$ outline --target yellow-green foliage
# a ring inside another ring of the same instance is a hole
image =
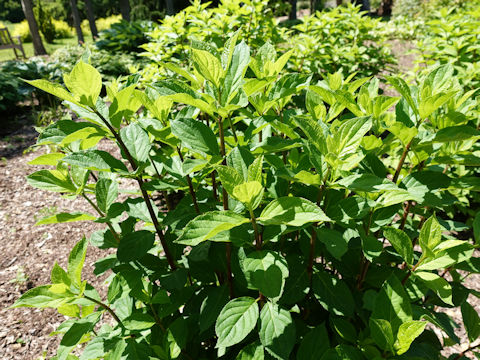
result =
[[[55,29],[55,39],[60,39],[69,38],[74,36],[74,31],[65,21],[52,19]],[[20,36],[22,42],[31,42],[32,40],[31,34],[29,28],[28,23],[25,19],[22,22],[15,24],[14,29],[12,35],[15,36]]]
[[[97,29],[99,32],[110,28],[112,24],[117,23],[121,21],[121,15],[113,15],[106,18],[99,18],[95,21]],[[82,31],[85,34],[91,34],[89,23],[87,19],[83,20],[81,25]]]
[[[55,37],[59,39],[69,38],[74,36],[74,30],[65,21],[52,19],[55,29]]]
[[[14,26],[13,34],[11,35],[16,36],[20,36],[22,42],[31,42],[32,40],[31,34],[29,28],[27,20],[23,20],[22,22],[18,23]]]

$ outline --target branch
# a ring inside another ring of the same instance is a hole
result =
[[[413,140],[409,142],[405,148],[402,154],[402,156],[397,167],[394,175],[392,180],[395,184],[397,182],[399,175],[404,163],[409,150],[411,146]]]
[[[112,309],[107,305],[95,299],[84,294],[83,296],[84,298],[97,304],[109,312],[112,316],[123,329],[124,327],[124,325]]]
[[[142,178],[139,174],[135,179],[136,179],[139,186],[153,224],[159,237],[168,262],[172,270],[175,270],[177,267],[168,247],[167,243],[156,216],[152,206],[147,192],[144,188],[144,183]],[[138,167],[134,159],[123,141],[117,132],[96,108],[94,111],[100,118],[108,128],[122,149],[128,160],[133,170],[136,171]]]

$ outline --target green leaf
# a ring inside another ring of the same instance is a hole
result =
[[[475,216],[473,223],[474,240],[477,245],[480,245],[480,210]]]
[[[381,319],[369,318],[369,326],[371,335],[376,344],[382,349],[388,351],[393,352],[394,338],[392,327],[387,320]]]
[[[243,84],[243,78],[246,70],[250,61],[250,50],[247,44],[243,40],[241,43],[235,46],[231,59],[230,65],[227,70],[223,85],[222,100],[222,105],[227,105],[231,100],[237,94],[238,90]]]
[[[147,161],[148,157],[151,147],[149,140],[148,134],[136,123],[132,123],[127,126],[122,128],[120,131],[120,137],[124,143],[130,154],[137,163],[143,163]]]
[[[264,360],[264,349],[260,342],[256,340],[256,342],[250,344],[243,348],[239,353],[235,359],[236,360]]]
[[[194,151],[211,155],[219,155],[219,149],[216,137],[211,129],[205,124],[197,120],[186,118],[182,118],[171,122],[171,129],[173,134],[180,139],[185,146]]]
[[[349,154],[355,153],[357,151],[364,136],[370,129],[372,125],[372,121],[370,117],[360,117],[354,118],[342,122],[340,126],[333,131],[333,136],[328,138],[327,139],[327,145],[329,152],[336,154],[341,158]]]
[[[153,116],[155,119],[159,120],[162,124],[166,123],[170,110],[172,106],[172,101],[165,96],[159,96],[154,91],[143,93],[145,92],[137,91],[134,94]]]
[[[152,355],[152,351],[151,347],[144,342],[137,343],[135,339],[131,338],[126,340],[128,346],[124,347],[124,342],[119,342],[115,350],[119,349],[117,357],[112,356],[113,359],[117,360],[117,359],[140,360],[150,359]]]
[[[335,230],[330,229],[326,228],[321,228],[316,231],[317,237],[326,247],[329,253],[333,255],[336,259],[340,260],[343,255],[347,252],[348,248],[348,243],[341,233]]]
[[[218,287],[211,287],[206,289],[207,294],[200,307],[199,320],[198,319],[199,324],[200,332],[207,330],[210,326],[214,324],[216,320],[222,309],[228,301],[229,298],[228,287],[225,285]]]
[[[66,136],[61,142],[59,146],[63,147],[67,147],[71,144],[77,141],[81,141],[80,149],[87,149],[92,147],[96,145],[105,135],[104,131],[100,131],[97,127],[91,126],[89,127],[85,127],[78,130]]]
[[[441,241],[442,233],[442,229],[435,216],[436,215],[432,215],[429,219],[426,220],[421,229],[419,237],[419,243],[424,253],[428,256],[433,255],[433,250]]]
[[[316,360],[321,358],[324,354],[330,347],[328,334],[325,325],[321,324],[308,332],[304,335],[297,353],[296,360]]]
[[[330,320],[332,329],[334,329],[338,335],[342,338],[352,343],[356,343],[358,339],[357,331],[354,325],[350,322],[340,317],[331,317]]]
[[[86,255],[87,248],[88,244],[88,241],[84,236],[83,239],[77,243],[71,251],[68,260],[67,273],[73,285],[74,285],[78,288],[82,287],[81,286],[81,275]]]
[[[181,103],[193,106],[210,115],[210,116],[214,116],[215,108],[204,100],[197,98],[188,93],[179,92],[181,93],[175,93],[167,96],[169,99],[175,102]]]
[[[252,163],[256,160],[252,154],[251,154],[250,150],[243,147],[237,147],[233,148],[227,156],[227,164],[229,168],[233,168],[242,179],[244,180],[240,181],[239,179],[235,185],[242,183],[243,181],[254,180],[248,178],[248,169]],[[235,174],[235,178],[238,179],[237,175]]]
[[[142,230],[126,234],[126,235],[121,238],[118,248],[117,255],[118,260],[122,262],[127,262],[140,259],[152,248],[154,244],[155,236],[152,232],[146,230]]]
[[[453,306],[452,297],[452,289],[448,281],[441,277],[435,274],[428,272],[420,272],[418,271],[413,274],[422,280],[422,281],[427,287],[433,291],[446,303]]]
[[[206,79],[210,81],[218,88],[220,83],[220,79],[224,76],[224,71],[222,67],[221,62],[212,54],[204,50],[192,49],[192,58],[193,64],[196,70]]]
[[[96,219],[96,217],[91,215],[87,213],[76,212],[74,213],[59,213],[52,216],[45,217],[40,220],[35,224],[36,226],[41,225],[61,223],[69,222],[82,221],[91,221]]]
[[[399,97],[379,96],[375,98],[374,103],[373,110],[373,114],[375,117],[379,117],[391,107],[396,104],[399,100],[400,99]]]
[[[105,151],[97,150],[85,150],[87,151],[77,152],[69,155],[63,159],[63,161],[72,165],[76,165],[90,170],[99,171],[106,171],[110,172],[115,171],[128,172],[126,166],[119,160],[115,158],[109,153]]]
[[[394,77],[388,76],[390,77],[387,77],[388,82],[400,93],[414,112],[414,113],[419,114],[419,111],[412,97],[411,92],[409,87],[404,80],[398,77]]]
[[[458,91],[452,91],[447,93],[440,93],[433,95],[421,100],[418,108],[419,114],[421,119],[425,119],[429,117],[432,113],[443,105],[455,95]]]
[[[338,186],[344,187],[352,191],[359,192],[367,192],[371,193],[398,189],[398,187],[392,182],[387,179],[383,179],[376,176],[373,174],[364,173],[366,174],[356,174],[345,177],[337,182]]]
[[[64,269],[59,266],[57,262],[55,262],[53,269],[52,267],[51,276],[51,280],[52,284],[64,284],[68,286],[70,286],[71,282],[70,278],[69,278],[67,273]]]
[[[387,227],[383,229],[383,233],[387,240],[390,242],[397,252],[404,260],[408,265],[413,265],[413,250],[412,241],[407,234],[402,231],[402,230],[391,227]]]
[[[417,337],[421,335],[425,328],[428,322],[422,321],[415,321],[411,320],[413,321],[408,321],[400,325],[397,335],[397,339],[394,345],[397,355],[401,355],[408,351],[412,343]]]
[[[111,205],[116,201],[118,194],[118,185],[117,181],[107,178],[100,178],[97,182],[95,186],[95,193],[96,197],[97,205],[102,212],[107,213]]]
[[[467,332],[469,341],[473,342],[479,338],[480,334],[480,318],[476,310],[466,301],[461,304],[461,311],[464,325]]]
[[[257,181],[248,181],[234,187],[232,194],[233,197],[239,201],[245,204],[250,210],[254,210],[260,203],[263,197],[264,189],[261,183]]]
[[[460,263],[469,259],[472,255],[474,250],[472,245],[461,240],[461,244],[442,251],[442,250],[435,251],[434,256],[433,254],[421,263],[416,269],[417,271],[422,270],[435,270],[449,267],[457,263]]]
[[[29,165],[47,165],[56,166],[61,159],[65,157],[65,154],[61,153],[58,153],[54,152],[54,153],[43,154],[28,162]]]
[[[296,174],[295,175],[293,179],[301,184],[310,185],[320,186],[322,184],[322,180],[320,174],[313,174],[313,173],[309,171],[302,170]]]
[[[124,324],[125,328],[132,331],[136,331],[150,329],[154,324],[155,326],[155,321],[153,317],[147,314],[136,312],[131,315],[123,320],[122,323]]]
[[[296,341],[296,334],[295,325],[289,312],[286,310],[271,302],[267,302],[263,307],[260,316],[260,327],[259,334],[261,342],[269,354],[278,359],[288,359]]]
[[[370,234],[368,235],[363,235],[361,236],[362,246],[362,250],[364,254],[368,261],[373,262],[381,255],[383,250],[383,243],[374,236]]]
[[[233,192],[235,187],[243,183],[245,178],[232,167],[222,165],[218,165],[220,166],[215,167],[219,176],[221,182],[223,186],[229,195],[233,196]]]
[[[262,179],[263,161],[264,158],[263,155],[256,158],[253,163],[248,166],[247,176],[248,180],[246,181],[255,181],[261,183],[262,183]]]
[[[320,152],[325,153],[327,152],[327,146],[325,142],[325,134],[324,130],[320,124],[316,121],[306,116],[295,116],[294,120],[298,126],[302,129],[307,138]]]
[[[388,131],[395,135],[395,137],[399,139],[405,147],[406,145],[410,143],[411,140],[417,136],[419,130],[415,127],[409,127],[403,123],[401,122],[395,122],[394,124],[388,127]]]
[[[81,61],[79,61],[72,70],[70,74],[64,74],[64,82],[66,86],[76,98],[80,100],[80,103],[94,107],[102,89],[102,81],[100,73],[92,66]]]
[[[371,318],[376,319],[382,319],[388,321],[392,328],[395,334],[400,325],[405,322],[412,320],[412,313],[410,301],[405,291],[403,286],[393,273],[384,283],[376,298],[373,312]]]
[[[480,136],[480,131],[470,126],[466,125],[461,125],[459,126],[453,126],[440,129],[435,135],[433,142],[437,142],[444,143],[442,142],[462,141],[470,139],[474,137]]]
[[[34,80],[30,81],[25,80],[25,82],[50,94],[51,94],[63,100],[65,100],[75,104],[79,105],[78,101],[62,86],[56,83],[52,83],[43,79],[38,80]]]
[[[45,285],[34,288],[29,290],[22,295],[12,306],[12,308],[22,307],[26,307],[47,308],[45,307],[57,308],[69,300],[73,299],[73,294],[69,292],[66,284],[59,284],[54,286],[50,285]],[[62,289],[65,291],[58,291]]]
[[[86,334],[90,333],[100,318],[100,313],[94,313],[73,323],[73,325],[67,330],[62,339],[57,353],[58,360],[64,359],[68,359],[68,355],[73,348],[83,339]]]
[[[276,252],[263,250],[258,251],[254,251],[242,260],[241,264],[243,272],[245,275],[249,289],[258,290],[264,295],[269,298],[279,298],[282,294],[286,279],[289,275],[288,265],[285,259],[281,255]]]
[[[326,108],[323,102],[321,97],[316,93],[312,91],[308,90],[307,89],[305,100],[305,104],[308,111],[315,121],[316,120],[324,120],[326,116]]]
[[[354,315],[355,305],[354,300],[351,292],[345,282],[331,275],[324,271],[319,271],[314,273],[312,280],[313,293],[322,306],[328,311],[340,316],[344,316],[348,317]]]
[[[179,238],[174,242],[181,244],[192,246],[197,245],[206,240],[214,240],[215,236],[220,233],[234,228],[250,221],[249,219],[237,214],[232,211],[212,211],[199,215],[187,224]]]
[[[286,225],[299,227],[308,223],[317,222],[331,221],[317,205],[306,199],[295,197],[281,197],[270,202],[264,209],[258,219],[261,222],[266,225]]]
[[[170,355],[172,359],[179,357],[183,349],[187,346],[188,338],[188,326],[186,319],[182,317],[179,317],[170,325],[167,331],[167,339],[169,343]]]
[[[135,94],[135,84],[130,86],[126,87],[112,95],[109,94],[112,101],[112,103],[108,109],[111,124],[117,129],[121,127],[122,121],[124,118],[129,119],[133,114],[137,112],[142,104],[141,102]],[[107,88],[107,93],[109,93],[109,88]]]
[[[77,189],[71,180],[67,173],[57,170],[40,170],[27,176],[27,180],[28,184],[39,189],[57,192],[68,192],[75,193]]]
[[[236,344],[242,341],[254,328],[257,322],[259,315],[258,305],[255,299],[248,297],[241,297],[232,300],[225,305],[217,319],[215,329],[218,340],[216,347],[228,347]]]
[[[391,190],[384,193],[377,199],[377,206],[386,207],[394,205],[403,203],[410,200],[415,200],[415,196],[410,193],[406,190],[402,189],[398,189],[394,190]]]

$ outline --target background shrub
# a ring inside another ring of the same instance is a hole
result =
[[[118,23],[122,20],[121,15],[113,15],[106,18],[98,18],[95,20],[97,29],[99,32],[105,30],[109,29],[113,24]],[[82,32],[85,34],[91,34],[89,24],[87,19],[84,19],[81,24]]]
[[[74,36],[74,29],[68,25],[68,23],[62,20],[60,20],[52,19],[55,31],[55,39],[63,39],[70,38]]]
[[[128,22],[123,20],[120,22],[112,24],[110,28],[102,31],[99,34],[99,39],[95,43],[96,47],[101,50],[107,50],[111,52],[136,53],[141,51],[140,46],[148,41],[147,33],[151,30],[153,25],[150,21]]]
[[[32,39],[29,28],[27,20],[23,20],[19,23],[15,24],[12,34],[12,35],[16,36],[20,36],[21,41],[26,43],[32,41]]]

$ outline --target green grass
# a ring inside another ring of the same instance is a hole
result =
[[[77,44],[77,39],[75,36],[74,38],[62,39],[57,40],[52,44],[47,44],[44,40],[44,45],[48,54],[52,54],[56,50],[64,46],[73,45]],[[11,60],[15,59],[15,55],[13,49],[5,49],[0,51],[0,62],[3,61]],[[33,43],[23,43],[24,50],[26,54],[27,58],[34,56]],[[84,35],[87,45],[93,43],[91,35]],[[7,28],[9,25],[7,23]]]

